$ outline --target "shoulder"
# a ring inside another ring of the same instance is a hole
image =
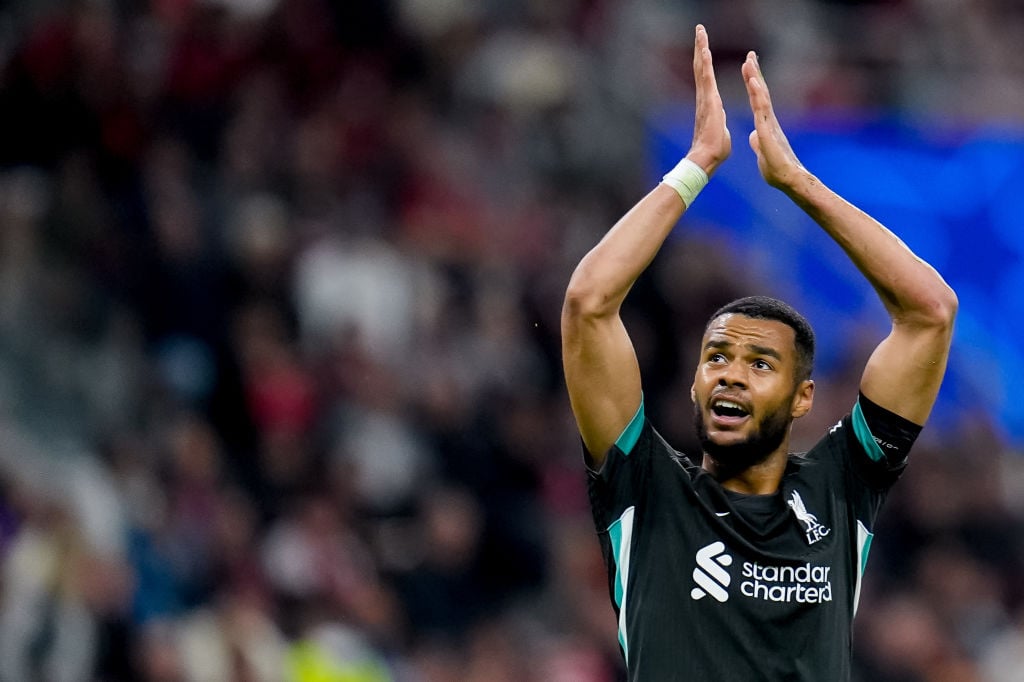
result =
[[[588,486],[591,503],[596,512],[601,511],[600,518],[613,518],[630,506],[645,507],[649,499],[675,495],[690,486],[700,469],[684,454],[677,452],[654,427],[642,407],[607,453],[599,469],[588,468]]]
[[[634,467],[641,466],[653,457],[667,458],[688,470],[693,467],[691,460],[676,450],[655,428],[647,415],[645,404],[642,401],[635,414],[605,455],[602,466],[596,469],[587,466],[590,474],[600,477],[608,476],[616,467],[627,465]]]
[[[878,408],[861,396],[850,411],[827,430],[809,451],[799,458],[805,461],[830,463],[842,470],[853,474],[864,484],[873,488],[888,488],[900,477],[907,463],[906,452],[913,440],[882,439],[878,433],[888,433],[889,419],[901,420],[899,416],[886,412],[878,412]],[[888,445],[888,440],[896,442],[898,447]]]

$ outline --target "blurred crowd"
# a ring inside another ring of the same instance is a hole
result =
[[[565,284],[577,260],[653,182],[645,151],[647,111],[690,98],[693,23],[706,22],[722,75],[757,48],[782,108],[893,108],[965,119],[1017,117],[1024,108],[1024,8],[1006,0],[719,1],[533,0],[37,0],[0,5],[0,682],[147,682],[614,682],[623,676],[605,574],[588,509],[580,447],[561,382],[558,317]],[[857,627],[857,679],[888,682],[1024,680],[1024,464],[983,415],[969,414],[952,440],[921,438],[904,481],[894,491],[875,543]],[[733,253],[683,236],[670,244],[635,289],[626,312],[644,369],[647,403],[659,427],[679,449],[695,451],[687,396],[697,341],[708,314],[730,298],[772,286],[751,279]],[[804,447],[850,406],[870,340],[849,348],[850,367],[820,380],[818,405],[797,434]],[[719,76],[727,102],[743,103],[740,79]]]

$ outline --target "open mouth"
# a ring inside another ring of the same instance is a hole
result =
[[[720,398],[712,401],[711,408],[712,413],[720,420],[726,422],[732,422],[739,421],[749,416],[749,412],[743,405],[728,399]]]

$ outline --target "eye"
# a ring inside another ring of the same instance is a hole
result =
[[[713,363],[722,363],[726,362],[725,356],[721,353],[713,353],[708,356],[708,362]]]
[[[762,359],[758,359],[754,361],[753,366],[757,369],[762,370],[769,371],[773,369],[772,365],[766,361]]]

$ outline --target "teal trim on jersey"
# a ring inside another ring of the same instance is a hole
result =
[[[618,573],[620,565],[620,557],[622,549],[622,519],[620,518],[613,523],[608,529],[613,555],[617,573],[614,588],[614,599],[617,607],[621,609],[624,589],[618,577]]]
[[[874,534],[859,520],[857,520],[857,536],[858,556],[857,575],[855,585],[854,601],[853,608],[854,616],[856,615],[860,596],[863,577],[866,571],[867,563]]]
[[[862,576],[866,571],[867,564],[871,546],[873,540],[874,534],[869,531],[865,539],[861,549],[860,566],[860,572]]]
[[[884,454],[878,444],[875,440],[866,422],[862,409],[858,400],[853,407],[852,416],[852,422],[855,435],[868,455],[872,460],[877,462],[884,459]]]
[[[626,609],[628,593],[628,582],[630,566],[631,542],[635,507],[631,506],[627,508],[619,518],[608,527],[608,531],[615,565],[614,592],[615,603],[619,611],[618,626],[618,639],[623,651],[624,658],[628,665],[628,646],[626,624]]]
[[[628,456],[636,445],[641,434],[645,419],[643,398],[641,398],[641,402],[634,416],[615,442],[616,447]]]

